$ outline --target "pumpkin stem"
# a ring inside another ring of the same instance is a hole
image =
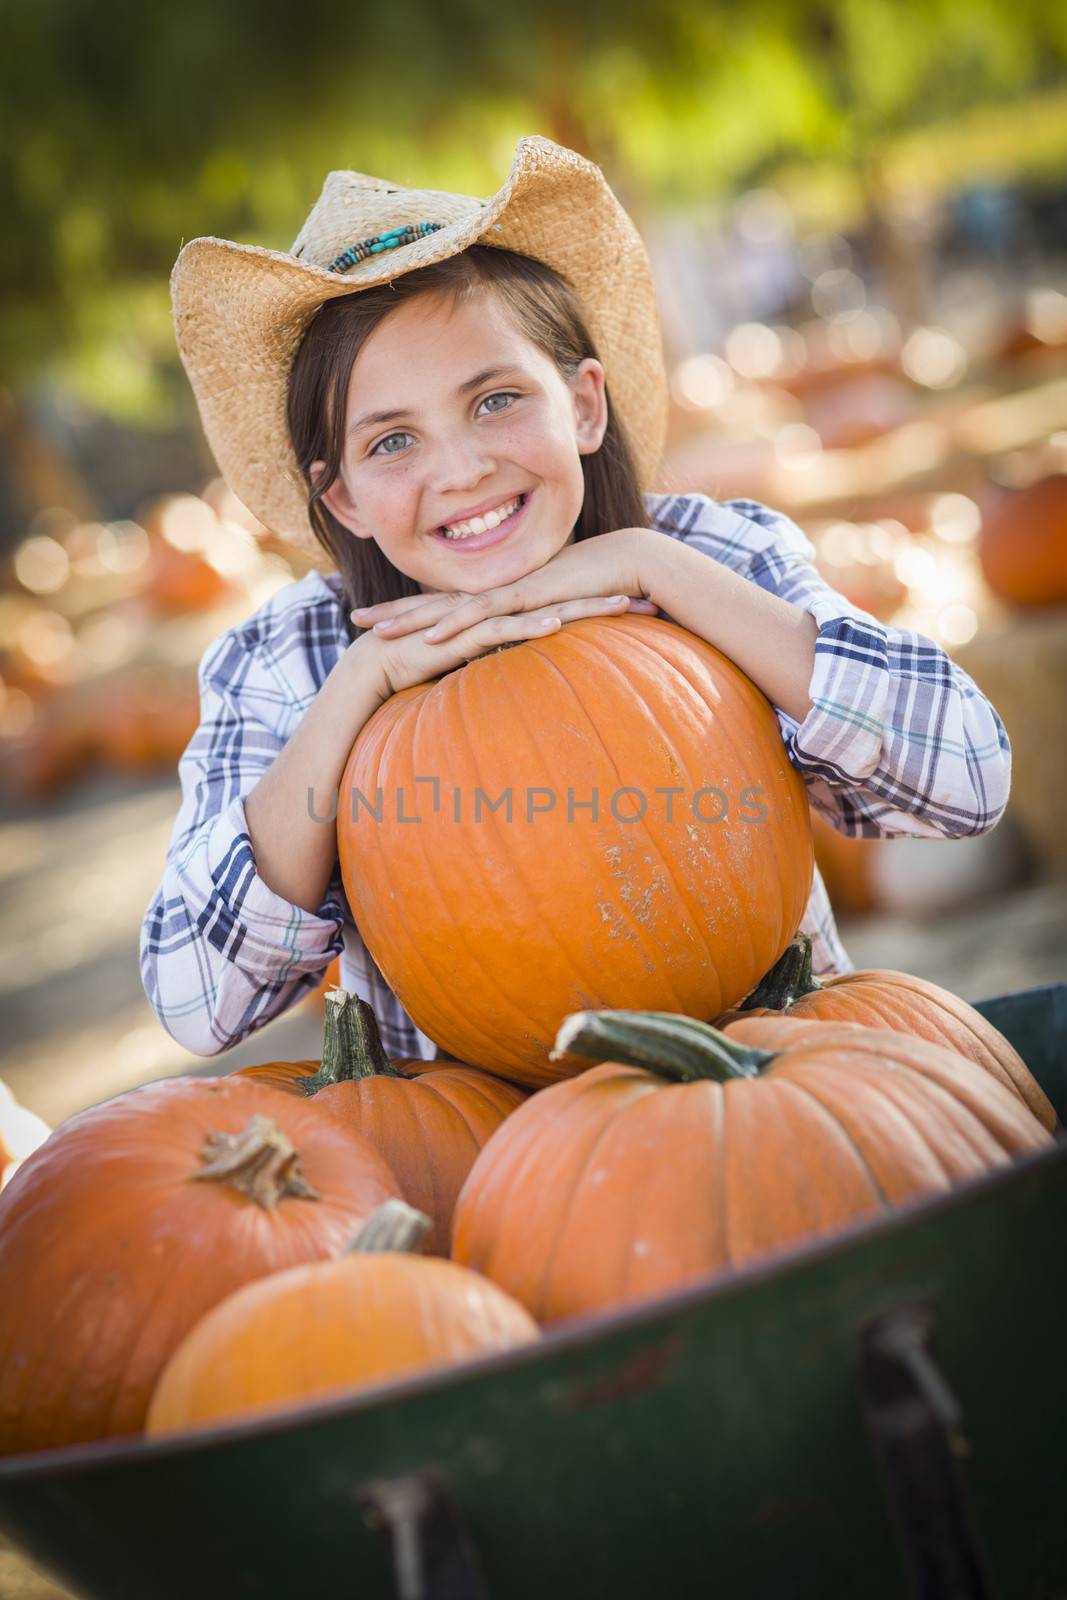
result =
[[[302,1175],[297,1149],[273,1119],[257,1113],[240,1134],[230,1134],[214,1131],[209,1133],[200,1158],[206,1165],[190,1175],[193,1181],[226,1181],[268,1211],[273,1211],[281,1198],[292,1196],[317,1200],[321,1197]]]
[[[757,987],[747,996],[738,1008],[741,1012],[763,1007],[775,1011],[784,1011],[804,996],[820,989],[823,985],[812,975],[812,939],[806,934],[799,932],[778,961],[761,980]]]
[[[324,996],[324,1031],[322,1065],[318,1073],[298,1081],[301,1091],[310,1097],[332,1084],[377,1076],[403,1077],[391,1063],[384,1049],[373,1008],[359,997],[335,986]]]
[[[740,1044],[708,1024],[678,1013],[623,1011],[583,1011],[566,1017],[558,1032],[551,1056],[552,1060],[572,1052],[599,1062],[610,1061],[643,1068],[680,1082],[708,1079],[724,1082],[734,1078],[756,1078],[777,1053]]]
[[[425,1237],[433,1225],[429,1217],[397,1198],[390,1198],[377,1207],[364,1222],[349,1248],[349,1253],[393,1252],[420,1253]]]

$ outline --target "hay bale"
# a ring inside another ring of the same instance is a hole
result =
[[[1067,877],[1067,671],[1067,607],[1052,607],[1013,614],[998,630],[981,632],[953,654],[995,706],[1006,726],[1013,747],[1013,784],[1007,813],[1019,827],[1044,877]]]

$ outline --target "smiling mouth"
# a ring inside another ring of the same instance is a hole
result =
[[[529,497],[528,492],[517,496],[482,516],[448,525],[441,525],[435,531],[438,536],[446,539],[450,542],[457,543],[492,531],[513,518],[523,509]]]

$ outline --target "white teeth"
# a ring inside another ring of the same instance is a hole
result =
[[[469,521],[445,526],[443,530],[446,537],[454,540],[481,533],[497,526],[515,512],[520,503],[521,496],[512,502],[488,513],[484,516],[474,518]]]

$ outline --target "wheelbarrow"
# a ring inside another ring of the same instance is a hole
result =
[[[299,1413],[154,1442],[135,1438],[0,1460],[0,1525],[21,1549],[79,1595],[98,1600],[195,1600],[358,1596],[365,1600],[534,1600],[556,1597],[804,1597],[1062,1600],[1067,1594],[1067,1298],[1062,1253],[1067,1233],[1067,1141],[955,1191],[705,1285],[549,1329],[539,1344],[309,1406]],[[978,1008],[1010,1038],[1067,1121],[1067,983],[985,1001]]]

